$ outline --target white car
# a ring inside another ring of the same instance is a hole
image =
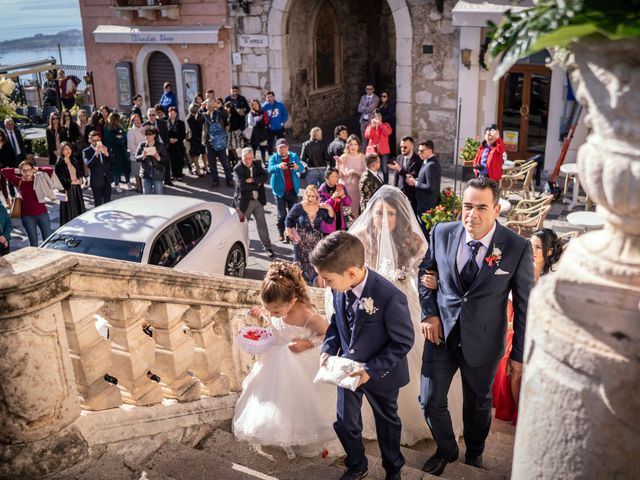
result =
[[[234,209],[223,204],[187,197],[163,195],[139,195],[118,199],[90,210],[70,221],[58,229],[41,245],[46,248],[93,255],[114,259],[175,268],[188,271],[221,274],[237,277],[243,277],[247,263],[249,242],[247,222],[242,221]]]

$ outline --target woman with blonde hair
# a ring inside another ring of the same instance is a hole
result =
[[[318,127],[313,127],[310,132],[310,138],[302,144],[301,156],[301,160],[307,166],[306,177],[309,185],[314,185],[318,187],[323,183],[326,168],[330,166],[330,158],[325,144],[322,139],[322,130]]]
[[[352,134],[347,139],[345,146],[345,152],[339,158],[337,165],[340,175],[341,183],[344,184],[348,194],[352,201],[351,212],[354,219],[358,217],[359,213],[360,198],[359,187],[360,178],[366,170],[365,156],[362,152],[360,139],[356,135]]]
[[[334,212],[331,206],[320,202],[320,195],[315,185],[309,185],[304,192],[302,201],[294,205],[287,215],[285,222],[287,236],[289,237],[294,245],[294,261],[299,264],[306,282],[310,285],[315,285],[317,281],[317,274],[309,260],[309,254],[324,235],[321,228],[322,223],[332,224],[334,220]]]

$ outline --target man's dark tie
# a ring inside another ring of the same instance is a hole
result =
[[[357,299],[356,295],[354,294],[352,290],[346,291],[345,300],[345,317],[347,324],[348,329],[349,339],[350,340],[355,320],[355,313],[353,309],[353,306]]]
[[[18,153],[17,145],[14,131],[10,131],[9,134],[9,138],[13,149],[16,154]]]
[[[467,243],[471,251],[471,255],[469,259],[464,266],[460,273],[460,278],[463,289],[466,293],[478,273],[479,269],[476,259],[476,257],[482,244],[482,243],[478,241],[473,240]]]

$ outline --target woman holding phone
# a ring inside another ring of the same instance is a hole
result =
[[[142,186],[143,194],[162,194],[165,171],[164,165],[169,165],[169,156],[166,146],[156,141],[158,132],[156,128],[148,126],[145,130],[145,141],[141,142],[137,150],[136,157],[136,161],[141,162],[141,168]]]

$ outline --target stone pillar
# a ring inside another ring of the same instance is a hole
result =
[[[86,443],[73,423],[81,415],[64,325],[64,316],[61,301],[70,295],[68,276],[78,261],[55,252],[28,248],[0,259],[0,437],[0,478],[40,478],[47,474],[66,468],[82,459],[87,453]]]
[[[151,302],[142,300],[113,300],[106,302],[102,310],[103,315],[112,326],[110,333],[112,344],[113,376],[119,379],[119,384],[123,389],[123,402],[136,405],[149,405],[161,402],[163,397],[162,391],[159,384],[149,379],[148,372],[154,373],[155,361],[155,341],[143,332],[143,319]]]
[[[81,401],[82,408],[89,410],[102,410],[117,407],[122,403],[120,391],[116,385],[106,382],[104,378],[112,366],[111,355],[111,341],[103,338],[96,329],[94,316],[105,303],[101,300],[97,300],[82,298],[65,300],[62,307],[65,312],[66,333],[70,349],[70,355],[72,362],[77,386]]]
[[[202,394],[212,396],[222,396],[230,393],[230,382],[228,377],[221,372],[220,365],[220,356],[226,352],[230,354],[230,351],[218,348],[220,344],[213,328],[214,324],[214,316],[218,313],[219,307],[199,306],[193,306],[185,313],[184,320],[190,329],[190,335],[195,344],[195,355],[193,367],[193,371],[202,383]]]
[[[189,309],[189,305],[179,304],[156,303],[149,310],[149,317],[153,328],[153,338],[157,344],[155,352],[156,360],[155,372],[161,377],[165,397],[174,398],[181,402],[198,400],[201,394],[200,381],[187,373],[187,370],[191,370],[194,362],[194,342],[183,329],[183,315]]]
[[[543,478],[588,479],[605,478],[628,479],[640,477],[640,456],[638,450],[640,415],[640,310],[640,160],[640,40],[609,41],[582,40],[572,45],[571,78],[578,85],[576,96],[588,109],[587,124],[592,131],[577,155],[580,181],[607,222],[604,229],[583,235],[571,242],[560,263],[557,273],[544,277],[535,288],[529,304],[524,373],[513,463],[512,478]]]

